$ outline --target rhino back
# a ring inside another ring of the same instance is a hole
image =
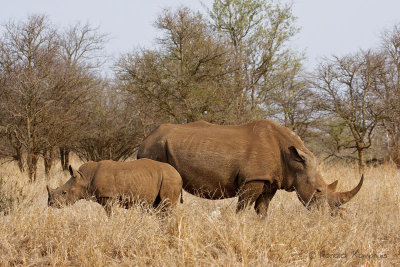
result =
[[[98,163],[98,167],[92,182],[91,187],[97,197],[117,197],[122,196],[137,197],[149,203],[153,203],[159,192],[162,178],[162,169],[151,161],[147,160],[139,160],[128,162],[115,162],[106,160]]]
[[[155,130],[144,142],[143,148],[138,154],[138,158],[146,157],[168,162],[175,167],[182,176],[184,188],[191,193],[197,190],[212,192],[210,198],[231,197],[235,195],[239,185],[246,181],[255,180],[264,180],[281,179],[282,172],[281,155],[281,147],[287,143],[302,141],[286,128],[267,120],[262,120],[248,124],[236,126],[223,126],[202,122],[191,123],[183,125],[175,125],[167,124]]]

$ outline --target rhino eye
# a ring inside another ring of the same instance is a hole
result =
[[[320,189],[316,189],[316,192],[321,192],[321,190]]]
[[[62,191],[62,195],[65,195],[67,192],[66,191]]]

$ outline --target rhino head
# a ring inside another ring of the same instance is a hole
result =
[[[333,212],[335,213],[339,207],[353,198],[361,188],[364,179],[363,174],[358,185],[350,191],[344,192],[336,192],[337,180],[330,184],[325,183],[322,177],[317,159],[311,154],[306,153],[295,147],[289,147],[288,170],[288,176],[290,181],[291,189],[295,190],[299,199],[307,209],[311,209],[313,207],[326,201]]]
[[[84,198],[87,192],[87,184],[86,180],[84,176],[80,171],[76,170],[69,166],[69,170],[71,177],[65,184],[55,189],[52,189],[46,186],[48,194],[48,206],[56,207],[59,208],[66,205],[70,205],[74,203],[78,200]]]

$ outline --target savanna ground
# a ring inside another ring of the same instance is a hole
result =
[[[179,204],[176,210],[167,218],[163,218],[154,211],[146,211],[138,207],[128,210],[115,207],[113,217],[107,217],[103,208],[95,203],[82,200],[72,206],[61,209],[47,208],[47,193],[45,187],[47,183],[54,188],[69,179],[68,173],[62,173],[57,165],[48,182],[41,174],[37,182],[29,183],[25,174],[20,174],[13,163],[0,165],[0,266],[18,265],[37,266],[47,265],[100,266],[141,266],[145,265],[160,266],[243,266],[282,265],[286,266],[357,265],[387,266],[400,264],[400,170],[392,166],[371,167],[366,170],[363,188],[353,200],[345,205],[346,211],[341,216],[331,217],[327,210],[309,211],[304,208],[294,193],[279,191],[271,202],[268,218],[260,219],[251,208],[239,214],[235,213],[236,199],[213,201],[197,198],[184,192],[184,204]],[[348,190],[357,184],[360,177],[355,167],[323,166],[323,173],[327,182],[339,179],[338,190]],[[78,167],[81,163],[74,161],[73,166]]]

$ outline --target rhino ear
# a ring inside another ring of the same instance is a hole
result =
[[[78,176],[78,172],[74,169],[73,169],[71,165],[69,165],[69,171],[71,176],[75,178]]]
[[[288,148],[293,159],[296,161],[304,163],[306,161],[306,157],[307,155],[302,151],[293,146],[291,146]]]

